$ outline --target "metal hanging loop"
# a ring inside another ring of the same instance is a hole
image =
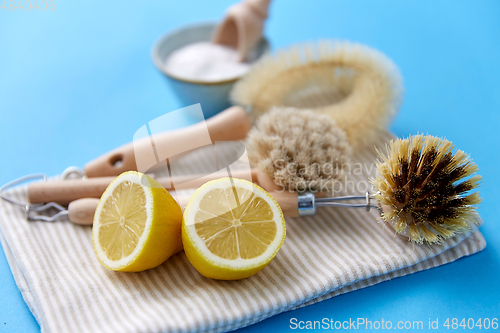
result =
[[[6,195],[5,191],[11,188],[29,181],[36,180],[48,181],[46,175],[42,174],[32,174],[30,175],[24,176],[7,183],[0,187],[0,197],[7,202],[23,208],[25,212],[27,219],[31,221],[35,221],[54,222],[60,218],[68,215],[68,212],[66,208],[54,202],[50,202],[45,204],[34,204],[27,202],[18,201]],[[68,171],[69,167],[65,172],[63,179],[67,178],[69,174],[78,172],[75,170]],[[51,212],[49,210],[55,210],[55,213],[51,215],[45,215]]]
[[[61,175],[61,179],[64,180],[72,178],[75,179],[85,179],[87,178],[84,173],[84,172],[81,168],[74,166],[70,166],[63,171]]]

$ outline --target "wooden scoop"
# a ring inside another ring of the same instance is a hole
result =
[[[213,43],[229,46],[237,50],[239,55],[240,62],[244,61],[249,51],[253,49],[262,36],[265,20],[268,15],[268,8],[271,0],[245,0],[240,3],[231,6],[228,10],[225,18],[217,28],[214,35]]]

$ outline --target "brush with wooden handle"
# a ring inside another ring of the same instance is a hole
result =
[[[279,197],[290,216],[296,216],[298,212],[298,197],[296,192],[285,197],[277,191],[284,189],[294,191],[298,190],[298,184],[306,181],[308,190],[313,190],[324,182],[332,182],[342,176],[339,172],[311,174],[300,168],[311,169],[314,165],[336,160],[341,169],[349,160],[350,149],[344,132],[336,127],[334,123],[328,116],[315,114],[311,111],[301,111],[293,109],[271,110],[268,115],[261,117],[246,142],[249,148],[247,152],[250,159],[268,161],[268,163],[254,163],[263,170],[252,169],[250,175],[253,182],[259,183],[263,182],[264,189],[275,194]],[[88,212],[91,208],[91,200],[75,201],[82,198],[100,198],[104,191],[114,178],[110,177],[101,177],[82,180],[69,180],[54,182],[41,182],[29,184],[28,192],[29,202],[36,203],[55,202],[59,204],[66,204],[73,202],[69,207],[70,216],[73,222],[84,223],[90,223],[87,219],[94,215]],[[196,188],[210,180],[223,177],[228,174],[215,173],[204,177],[196,176],[187,176],[175,179],[164,178],[157,181],[169,191],[187,188]],[[284,177],[283,170],[289,170],[289,166],[300,162],[301,166],[292,177]],[[230,175],[235,178],[248,178],[249,171],[244,170],[234,172]],[[277,169],[272,169],[280,158],[288,158],[285,165]],[[263,152],[272,155],[273,159],[262,155]],[[176,185],[173,189],[172,184],[182,184],[183,188]],[[263,176],[270,177],[270,182]]]
[[[273,164],[269,158],[261,155],[263,151],[272,154],[276,162],[282,157],[288,159],[285,165],[269,174],[272,165],[259,163],[254,163],[271,177],[280,187],[271,188],[272,184],[268,182],[267,191],[279,190],[283,188],[291,190],[298,190],[297,184],[301,182],[307,182],[309,191],[324,182],[330,182],[340,177],[341,173],[325,173],[298,175],[303,173],[301,168],[297,168],[295,178],[283,178],[283,170],[288,170],[288,166],[300,162],[303,168],[307,169],[317,164],[324,163],[331,160],[336,160],[339,165],[344,165],[349,161],[350,149],[343,131],[337,128],[332,120],[328,116],[315,114],[311,111],[301,111],[293,109],[281,109],[271,111],[259,120],[246,143],[249,148],[247,152],[250,159],[257,159],[267,160]],[[99,198],[115,177],[99,177],[85,179],[30,183],[28,190],[28,199],[31,204],[35,204],[51,202],[64,205],[81,198]],[[157,181],[169,191],[187,188],[197,188],[210,180],[225,177],[228,173],[213,173],[209,175],[194,175],[172,178],[161,178]],[[235,171],[229,176],[256,181],[256,169]],[[273,149],[280,149],[275,153]]]
[[[295,192],[270,193],[276,200],[282,209],[285,216],[302,216],[313,215],[316,211],[316,206],[327,206],[369,209],[374,206],[380,210],[382,220],[387,223],[399,234],[418,244],[427,243],[440,243],[446,239],[465,232],[470,229],[470,223],[480,223],[476,209],[481,200],[478,192],[471,192],[478,187],[481,177],[475,174],[478,168],[466,153],[460,150],[453,152],[455,146],[449,141],[431,136],[416,135],[405,139],[391,140],[386,153],[379,151],[379,160],[377,164],[377,175],[371,182],[377,191],[373,196],[368,193],[364,196],[353,197],[316,198],[310,193],[299,194]],[[69,204],[74,216],[73,222],[89,224],[99,200],[83,200]],[[257,173],[258,182],[263,188],[272,187],[273,180],[263,173]],[[366,199],[364,204],[351,204],[339,202],[340,200]],[[182,197],[179,201],[181,207],[185,207],[188,198]]]
[[[310,174],[302,171],[311,168],[316,164],[336,160],[338,164],[336,167],[337,171],[347,164],[351,152],[344,132],[335,126],[334,122],[327,116],[315,114],[311,111],[302,111],[289,109],[272,110],[266,115],[260,118],[245,143],[248,155],[260,169],[251,169],[252,181],[258,184],[273,195],[280,205],[286,216],[300,216],[311,213],[311,207],[306,205],[314,204],[314,195],[309,194],[299,195],[297,191],[299,182],[306,182],[308,190],[315,190],[317,186],[325,182],[332,182],[342,177],[340,172]],[[99,198],[113,178],[96,178],[83,181],[64,181],[53,184],[49,183],[33,183],[29,190],[31,202],[40,202],[55,201],[59,203],[65,203],[72,201],[68,208],[70,221],[81,224],[91,224],[98,199],[91,200],[90,197]],[[292,175],[284,177],[283,170],[291,170],[289,166],[300,163],[303,165]],[[188,183],[193,188],[199,187],[209,179],[205,177]],[[178,202],[181,208],[185,207],[189,198],[180,196]],[[169,179],[163,180],[158,181],[168,190],[172,190]],[[275,162],[288,158],[280,169]],[[238,173],[245,174],[244,171],[231,173],[233,178],[241,178]],[[213,173],[210,178],[215,179],[224,177]],[[94,184],[99,184],[97,191]],[[75,199],[86,198],[81,200]]]

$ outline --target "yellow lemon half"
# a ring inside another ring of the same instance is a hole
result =
[[[286,230],[283,214],[278,204],[271,195],[257,185],[245,180],[230,178],[223,178],[206,183],[193,194],[184,212],[182,230],[182,238],[185,252],[189,260],[198,271],[206,277],[223,280],[234,280],[248,277],[260,271],[274,258],[284,241]]]
[[[181,229],[182,223],[182,212],[178,204],[167,191],[156,180],[137,172],[132,171],[121,174],[107,188],[100,200],[94,216],[92,235],[95,252],[99,261],[110,270],[119,271],[141,271],[158,266],[171,256],[182,249]]]

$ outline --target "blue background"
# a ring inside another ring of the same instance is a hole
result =
[[[482,230],[488,244],[483,252],[450,264],[337,297],[296,311],[284,313],[242,330],[248,332],[289,330],[289,320],[294,317],[300,320],[320,320],[325,317],[340,320],[362,317],[371,320],[422,320],[427,326],[428,318],[439,318],[440,325],[448,318],[500,318],[500,233],[498,223],[499,160],[500,90],[500,1],[395,0],[373,1],[347,0],[302,1],[296,0],[274,0],[266,31],[274,49],[296,42],[321,38],[339,38],[361,42],[381,50],[398,64],[404,77],[406,90],[404,106],[391,128],[398,137],[421,132],[445,137],[473,156],[485,180],[481,191],[484,201],[479,211],[485,221]],[[29,173],[57,174],[70,165],[82,166],[88,161],[132,139],[133,132],[150,120],[181,107],[149,60],[152,43],[164,32],[187,23],[220,19],[232,1],[86,1],[55,0],[55,11],[0,11],[0,184]],[[36,332],[40,329],[23,300],[2,252],[0,258],[0,332]],[[172,127],[185,126],[191,122],[186,118],[180,118]]]

